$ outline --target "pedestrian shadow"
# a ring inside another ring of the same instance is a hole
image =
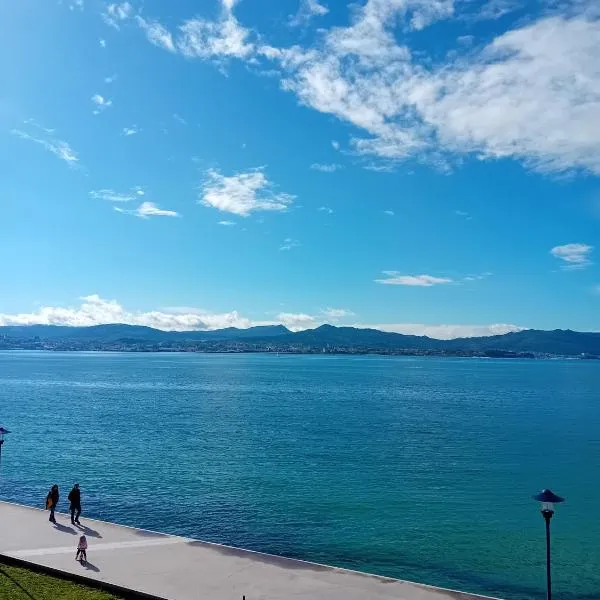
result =
[[[0,567],[0,574],[5,577],[16,587],[21,590],[24,595],[31,600],[39,600],[34,596],[15,579],[8,574],[5,570]]]
[[[54,528],[59,531],[65,533],[69,533],[73,535],[77,535],[77,531],[71,527],[66,526],[61,524],[57,522],[58,523],[54,523]]]
[[[99,538],[101,539],[103,537],[99,532],[88,527],[84,525],[78,524],[74,525],[80,532],[81,533],[89,537],[95,538]]]
[[[86,563],[81,563],[82,567],[83,567],[88,570],[98,573],[100,572],[100,569],[96,566],[93,564],[89,562],[84,562]]]

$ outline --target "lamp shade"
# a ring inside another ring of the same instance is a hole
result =
[[[533,499],[543,503],[559,503],[564,502],[565,499],[555,494],[549,489],[544,489],[539,493],[533,496]]]

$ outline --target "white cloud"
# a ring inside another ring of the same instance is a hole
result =
[[[221,0],[222,4],[226,11],[227,11],[231,12],[235,4],[236,4],[240,1],[238,0]]]
[[[340,149],[340,145],[338,141],[334,140],[331,141],[332,146],[335,150],[339,150]]]
[[[12,314],[0,313],[0,326],[40,324],[70,326],[90,326],[104,324],[125,324],[146,326],[168,331],[212,330],[229,327],[246,328],[253,326],[281,323],[293,331],[316,327],[324,322],[323,318],[329,310],[333,319],[350,317],[355,315],[346,309],[326,309],[319,317],[308,314],[283,312],[277,315],[275,320],[265,321],[256,321],[243,316],[237,311],[217,313],[191,307],[176,307],[147,311],[133,311],[125,309],[117,300],[105,299],[96,294],[81,297],[79,306],[63,307],[45,306],[34,312]],[[524,328],[511,324],[479,325],[366,324],[357,324],[356,327],[367,327],[400,333],[415,335],[422,335],[442,339],[452,339],[458,337],[487,336],[523,330]]]
[[[94,94],[91,99],[97,108],[92,113],[96,115],[103,111],[112,106],[112,100],[107,99],[103,97],[103,96],[99,94]]]
[[[150,217],[160,216],[165,217],[180,217],[181,215],[175,211],[162,209],[152,202],[146,201],[140,204],[136,209],[128,210],[115,206],[114,209],[118,212],[126,214],[130,214],[140,218],[146,219]]]
[[[356,325],[359,327],[371,328],[408,335],[426,336],[432,338],[445,340],[466,337],[486,337],[496,335],[500,335],[512,332],[522,331],[526,328],[511,324],[473,325],[452,325],[404,324],[393,324],[385,323],[383,324],[368,324]]]
[[[108,5],[106,11],[102,16],[105,22],[116,29],[119,29],[119,23],[133,17],[133,6],[128,2],[123,2],[121,3],[113,3]]]
[[[111,76],[105,77],[104,82],[107,84],[112,84],[117,79],[117,75],[113,75]]]
[[[352,140],[357,152],[394,160],[433,155],[437,152],[477,155],[481,159],[514,158],[537,170],[558,172],[574,169],[584,169],[600,175],[600,21],[584,15],[545,17],[499,36],[483,49],[458,52],[458,57],[437,67],[417,62],[408,48],[397,43],[392,31],[395,16],[416,3],[408,1],[370,1],[361,9],[351,27],[329,30],[321,47],[297,52],[295,63],[283,64],[285,73],[284,88],[295,93],[303,104],[351,123],[369,135]],[[450,15],[447,3],[430,3],[438,9],[408,20],[416,29],[425,25],[428,19]]]
[[[180,27],[180,34],[177,41],[178,50],[184,55],[190,58],[225,58],[230,57],[245,58],[252,54],[254,47],[248,40],[249,32],[239,24],[235,17],[229,11],[222,20],[216,22],[199,19],[190,19]]]
[[[455,210],[454,213],[458,216],[462,217],[466,220],[472,220],[472,216],[467,212],[460,210]]]
[[[334,212],[334,210],[327,206],[321,206],[317,209],[319,212],[323,212],[327,214],[333,214]]]
[[[349,25],[323,31],[310,46],[279,48],[263,44],[260,36],[243,27],[232,14],[233,2],[224,3],[221,17],[215,21],[193,19],[183,23],[173,41],[177,53],[204,59],[241,58],[256,64],[266,60],[279,69],[283,89],[295,94],[300,103],[355,126],[357,134],[350,140],[355,152],[394,162],[411,158],[447,166],[462,154],[484,159],[513,158],[540,172],[562,172],[580,169],[600,175],[600,21],[595,3],[591,0],[553,4],[552,10],[539,13],[537,19],[519,22],[476,49],[459,42],[443,60],[410,49],[403,31],[423,29],[433,22],[478,13],[478,18],[496,18],[513,9],[514,2],[495,0],[483,6],[449,0],[368,0],[351,10]]]
[[[82,297],[80,306],[66,308],[62,307],[44,307],[33,313],[9,314],[0,314],[0,325],[22,325],[39,324],[81,326],[88,326],[114,323],[146,326],[166,330],[178,331],[195,330],[209,330],[227,327],[235,327],[246,328],[253,324],[250,320],[239,315],[237,311],[222,313],[211,313],[207,311],[196,309],[188,309],[188,313],[180,310],[156,310],[144,312],[126,310],[115,300],[102,299],[98,294]]]
[[[202,189],[200,201],[203,205],[216,208],[221,211],[248,217],[252,212],[265,211],[285,211],[296,198],[292,195],[275,191],[275,186],[267,178],[262,167],[230,176],[225,176],[215,169],[208,169],[206,179]]]
[[[592,264],[590,259],[590,255],[593,249],[593,246],[581,243],[572,243],[554,247],[549,251],[553,256],[563,261],[562,268],[564,270],[575,270],[582,269]]]
[[[163,49],[173,53],[177,52],[172,34],[162,25],[156,21],[148,21],[138,16],[137,21],[139,25],[145,32],[148,40],[153,44]]]
[[[128,202],[136,199],[140,191],[142,196],[143,194],[142,188],[135,188],[131,191],[126,193],[117,192],[111,189],[103,189],[90,191],[89,195],[93,199],[97,199],[112,202]]]
[[[395,216],[395,212],[391,210],[384,210],[383,213],[389,216]]]
[[[99,45],[103,48],[107,47],[106,46],[106,40],[102,39],[99,40]]]
[[[140,132],[140,129],[135,125],[134,125],[130,127],[124,127],[122,130],[122,135],[127,136],[135,135],[136,134]]]
[[[485,272],[477,274],[471,275],[470,275],[463,277],[463,281],[467,282],[480,281],[489,277],[493,275],[493,273],[489,272]]]
[[[310,168],[313,170],[315,170],[327,173],[332,173],[338,170],[343,169],[342,165],[334,163],[328,164],[313,163]]]
[[[279,249],[281,251],[288,251],[301,245],[298,241],[291,238],[286,238],[283,242]]]
[[[79,159],[76,153],[67,142],[57,139],[51,135],[54,130],[41,128],[45,133],[45,139],[33,136],[21,130],[15,129],[11,130],[11,134],[25,140],[31,141],[40,145],[48,151],[67,163],[71,167],[76,167]]]
[[[312,18],[326,15],[330,11],[327,7],[321,4],[316,0],[300,0],[298,12],[290,18],[289,25],[293,27],[306,25]]]
[[[377,283],[389,285],[415,286],[418,287],[431,287],[436,285],[452,283],[454,281],[449,278],[442,278],[424,274],[422,275],[403,275],[395,271],[384,271],[385,278],[375,280]]]
[[[490,0],[486,3],[484,3],[478,11],[465,17],[465,20],[471,21],[494,20],[501,18],[505,15],[520,9],[523,8],[523,0]]]
[[[296,331],[314,328],[321,324],[314,318],[316,317],[303,313],[290,313],[282,312],[277,315],[276,320],[292,331]]]
[[[200,18],[193,18],[186,21],[179,27],[176,36],[168,31],[163,25],[156,21],[150,22],[141,18],[137,19],[139,26],[144,30],[149,41],[154,44],[168,51],[181,54],[189,58],[215,59],[234,58],[248,58],[255,50],[254,44],[248,40],[250,32],[239,24],[232,11],[236,2],[232,0],[224,0],[222,12],[219,19],[214,21]]]
[[[235,226],[236,224],[235,222],[227,220],[223,220],[218,222],[219,225],[224,226],[230,227],[231,226]]]
[[[355,316],[354,312],[348,309],[340,308],[327,308],[322,311],[323,316],[335,320]]]
[[[172,116],[176,121],[183,125],[187,125],[187,121],[181,116],[177,113],[174,113]]]

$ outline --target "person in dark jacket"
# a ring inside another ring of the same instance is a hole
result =
[[[81,492],[78,483],[75,483],[73,488],[68,495],[68,499],[70,503],[71,523],[74,524],[80,524],[79,518],[81,511]]]
[[[55,515],[55,511],[59,500],[59,490],[58,485],[54,484],[52,487],[47,496],[46,503],[46,507],[50,512],[49,521],[55,523],[56,523]]]

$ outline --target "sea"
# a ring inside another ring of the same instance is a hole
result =
[[[162,353],[74,353],[14,351],[0,353],[0,424],[11,430],[1,451],[0,498],[42,508],[49,486],[60,485],[63,510],[67,509],[66,495],[74,482],[81,483],[84,516],[363,571],[514,600],[538,599],[545,596],[545,524],[532,495],[546,486],[565,498],[552,520],[554,596],[564,600],[600,599],[600,360],[506,360],[426,357]]]

